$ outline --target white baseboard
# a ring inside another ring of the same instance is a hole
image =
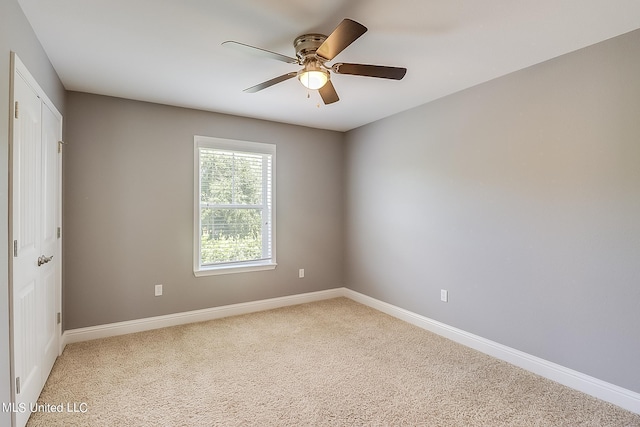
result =
[[[62,336],[62,347],[72,343],[197,322],[267,310],[339,297],[346,297],[360,303],[484,353],[502,360],[559,383],[621,407],[635,413],[640,414],[640,394],[523,352],[467,332],[346,288],[338,288],[328,290],[199,310],[70,330],[64,332]]]
[[[353,300],[422,328],[489,355],[505,361],[546,378],[613,404],[640,415],[640,394],[551,362],[481,337],[378,300],[343,287],[343,295]]]
[[[335,289],[288,296],[211,308],[127,321],[89,327],[67,330],[62,335],[62,348],[68,344],[102,338],[139,332],[161,328],[211,320],[226,317],[273,309],[288,306],[312,302],[344,296],[344,288]]]

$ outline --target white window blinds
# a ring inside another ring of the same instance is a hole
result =
[[[268,144],[249,143],[241,141],[221,140],[214,138],[197,137],[196,142],[198,177],[198,251],[197,270],[274,264],[273,195],[273,183],[275,146]]]

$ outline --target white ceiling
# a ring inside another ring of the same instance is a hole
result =
[[[18,0],[66,89],[225,113],[334,130],[345,131],[523,68],[633,30],[640,27],[640,0],[326,0],[322,1],[288,0]],[[297,35],[313,32],[329,34],[346,16],[368,26],[368,31],[332,61],[399,66],[408,68],[407,76],[401,81],[342,75],[331,76],[341,101],[326,107],[315,90],[307,97],[307,91],[295,78],[253,94],[243,93],[243,89],[297,69],[295,65],[249,56],[222,46],[222,41],[233,40],[295,57],[292,41]]]

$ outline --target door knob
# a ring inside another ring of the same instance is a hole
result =
[[[47,257],[43,255],[38,258],[38,266],[40,266],[51,261],[53,257],[53,255]]]

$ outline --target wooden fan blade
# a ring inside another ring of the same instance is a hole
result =
[[[347,74],[364,76],[397,80],[401,80],[405,76],[407,69],[405,68],[374,65],[360,64],[338,63],[333,65],[332,70],[338,74]]]
[[[328,105],[333,103],[339,101],[338,95],[333,85],[330,80],[318,90],[323,100],[324,104]]]
[[[286,56],[281,54],[245,44],[239,42],[233,41],[226,41],[222,43],[223,46],[232,48],[239,51],[255,56],[259,56],[265,58],[275,59],[276,60],[293,64],[299,64],[298,59]]]
[[[319,47],[316,52],[317,55],[325,60],[330,61],[352,43],[366,32],[367,28],[358,22],[348,19],[344,19]]]
[[[286,74],[264,82],[249,88],[243,90],[243,92],[254,93],[264,89],[292,78],[296,76],[298,72],[291,72]]]

